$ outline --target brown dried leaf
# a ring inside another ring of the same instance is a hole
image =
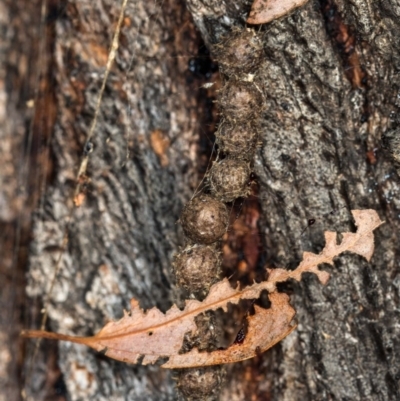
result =
[[[139,306],[138,301],[131,299],[131,313],[125,312],[123,318],[118,321],[109,323],[98,333],[93,337],[76,337],[37,331],[29,331],[22,334],[31,337],[42,337],[54,339],[65,340],[87,345],[99,351],[112,358],[126,362],[136,363],[143,354],[142,364],[155,363],[159,357],[172,357],[178,355],[183,343],[185,333],[190,332],[195,333],[197,328],[194,318],[203,312],[220,308],[227,310],[228,303],[236,304],[242,299],[254,299],[258,298],[262,290],[274,291],[275,287],[274,283],[266,282],[255,284],[242,290],[232,288],[228,280],[224,279],[211,287],[209,294],[203,302],[195,300],[187,300],[184,310],[179,310],[175,305],[164,314],[156,308],[152,308],[145,313]],[[213,363],[224,363],[222,360]],[[225,363],[231,362],[228,359]]]
[[[283,269],[277,269],[269,270],[270,274],[268,280],[278,282],[285,281],[290,278],[300,281],[302,272],[311,272],[316,274],[321,283],[325,285],[329,279],[330,275],[326,272],[318,269],[319,264],[327,263],[333,265],[333,258],[346,251],[349,251],[360,255],[364,257],[369,261],[374,251],[374,241],[373,230],[380,226],[383,222],[379,218],[378,214],[373,210],[369,209],[365,210],[353,210],[352,213],[355,223],[358,228],[356,233],[342,233],[342,241],[338,246],[337,241],[337,234],[334,232],[325,232],[326,245],[319,255],[309,252],[304,252],[302,261],[294,271],[287,271]]]
[[[291,323],[296,311],[290,306],[288,295],[276,293],[276,283],[292,278],[300,281],[302,272],[311,272],[317,275],[320,281],[325,284],[329,278],[329,273],[317,269],[320,263],[333,263],[333,258],[346,251],[350,251],[371,259],[374,248],[373,230],[382,223],[374,210],[357,210],[352,212],[359,230],[355,233],[344,233],[342,242],[337,244],[336,233],[325,232],[326,245],[319,255],[305,251],[302,261],[296,270],[288,271],[281,269],[269,270],[270,274],[267,281],[254,284],[241,290],[232,288],[226,278],[210,288],[209,294],[204,301],[188,300],[183,311],[174,306],[164,314],[156,308],[144,312],[135,299],[131,300],[131,313],[124,312],[124,317],[118,321],[109,323],[93,337],[77,337],[41,331],[26,331],[21,334],[26,337],[39,337],[69,341],[87,345],[114,359],[136,364],[142,356],[144,365],[156,362],[159,358],[168,357],[168,362],[161,366],[168,368],[177,368],[201,366],[235,362],[250,358],[268,349],[288,335],[296,327]],[[270,294],[271,307],[267,309],[255,307],[255,314],[248,317],[248,331],[243,344],[233,344],[225,350],[219,350],[209,353],[193,349],[189,352],[180,354],[185,334],[189,332],[196,333],[195,317],[204,312],[221,308],[227,311],[228,303],[236,304],[242,299],[257,299],[263,290],[267,290]]]
[[[248,18],[246,23],[253,24],[260,24],[267,23],[273,20],[283,16],[287,14],[292,10],[306,3],[309,0],[255,0],[252,5],[252,9],[251,10]]]
[[[295,329],[297,325],[291,323],[296,311],[290,306],[288,295],[275,292],[270,294],[271,307],[267,309],[262,308],[255,305],[255,314],[248,317],[248,331],[246,336],[244,342],[240,344],[236,343],[224,350],[219,350],[212,352],[199,352],[196,348],[187,353],[174,355],[161,367],[168,368],[183,368],[214,365],[219,364],[237,362],[251,358],[267,350],[282,340]]]

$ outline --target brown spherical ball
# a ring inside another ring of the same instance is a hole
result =
[[[221,238],[226,231],[229,221],[229,214],[225,204],[209,195],[202,194],[189,201],[187,205],[184,208],[180,219],[184,232],[189,239],[196,243],[205,244],[210,244]]]
[[[224,202],[231,202],[239,197],[247,197],[249,194],[249,188],[248,184],[251,171],[248,162],[238,159],[225,159],[217,163],[214,163],[211,170],[209,180],[212,194],[218,199]]]
[[[177,386],[186,401],[216,401],[219,399],[219,395],[224,377],[225,369],[221,366],[209,366],[211,367],[184,369],[180,370],[178,375]]]
[[[255,31],[251,29],[238,29],[236,28],[224,39],[214,47],[213,52],[214,57],[216,58],[222,72],[229,76],[236,75],[236,76],[245,74],[254,73],[258,68],[263,58],[263,46]]]
[[[173,266],[175,273],[177,285],[184,288],[192,293],[203,295],[207,294],[210,287],[220,279],[221,268],[220,270],[221,262],[220,255],[213,247],[205,245],[195,245],[193,246],[188,246],[182,251],[175,256]]]
[[[216,134],[219,150],[226,155],[236,158],[250,161],[253,159],[257,144],[258,136],[258,131],[257,126],[253,122],[243,121],[238,123],[225,120],[219,127]]]
[[[225,118],[238,121],[250,121],[261,112],[263,102],[262,95],[254,83],[250,82],[244,82],[232,79],[226,82],[222,89],[218,100],[222,114],[224,114]]]

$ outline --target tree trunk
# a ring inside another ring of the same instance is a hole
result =
[[[40,23],[42,14],[40,1],[6,0],[0,2],[0,169],[0,309],[0,385],[1,391],[0,400],[19,400],[21,395],[21,369],[24,358],[23,340],[18,335],[27,322],[25,318],[33,311],[26,302],[25,292],[29,242],[31,237],[32,225],[32,214],[39,202],[40,194],[49,171],[48,164],[49,140],[55,115],[55,109],[52,95],[54,89],[50,90],[49,69],[51,62],[51,42],[38,39],[51,34],[52,24],[45,25]],[[57,371],[55,358],[48,358],[47,362],[51,372]]]
[[[259,227],[266,254],[258,263],[272,267],[295,267],[304,250],[319,252],[324,244],[323,232],[354,230],[350,209],[374,208],[386,223],[376,232],[376,251],[370,264],[355,255],[342,255],[329,270],[333,276],[325,288],[311,276],[282,288],[292,293],[292,303],[297,311],[298,328],[283,342],[261,357],[229,367],[221,400],[399,400],[400,369],[399,354],[400,257],[399,252],[400,211],[399,178],[389,156],[382,150],[381,135],[399,124],[400,90],[400,4],[395,1],[312,1],[279,20],[255,28],[264,45],[264,59],[256,78],[264,97],[260,146],[254,167],[259,187],[259,204],[263,213]],[[129,2],[123,23],[118,54],[106,86],[90,156],[84,205],[74,209],[73,196],[77,171],[94,112],[120,4],[110,0],[97,2],[72,0],[53,9],[54,47],[51,60],[55,82],[54,92],[58,109],[51,146],[53,173],[35,217],[27,289],[29,296],[50,301],[46,306],[52,330],[79,335],[92,335],[108,320],[119,318],[133,296],[146,308],[156,305],[165,311],[177,297],[171,272],[171,257],[184,242],[177,222],[182,207],[194,192],[207,163],[208,136],[212,137],[215,113],[211,100],[215,93],[200,87],[208,80],[218,80],[208,59],[189,60],[203,47],[183,2]],[[172,373],[156,367],[129,366],[106,358],[78,345],[59,343],[59,363],[66,386],[66,398],[73,400],[171,400],[177,398]],[[216,43],[234,27],[243,28],[251,3],[188,0],[188,8],[208,47]],[[26,369],[26,393],[35,399],[41,399],[43,375],[40,362],[47,349],[43,350]],[[58,272],[53,290],[49,293],[57,266]],[[69,241],[63,250],[65,233]]]

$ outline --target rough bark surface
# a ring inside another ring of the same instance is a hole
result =
[[[49,89],[51,83],[49,72],[51,56],[51,41],[46,40],[47,36],[52,36],[53,23],[41,24],[41,2],[36,0],[27,2],[23,0],[11,1],[0,1],[0,205],[0,373],[0,400],[18,400],[21,396],[21,374],[24,358],[24,342],[19,337],[20,330],[27,324],[26,317],[34,313],[35,309],[31,302],[27,303],[25,291],[28,251],[32,227],[32,213],[36,209],[40,199],[40,194],[49,170],[48,143],[55,115],[54,99]],[[55,352],[46,362],[43,387],[46,394],[53,392],[54,381],[59,377]],[[49,346],[49,350],[56,350],[55,346]]]
[[[298,328],[280,345],[263,356],[228,368],[227,381],[220,400],[399,400],[400,300],[400,181],[390,160],[381,149],[380,136],[399,122],[400,4],[395,1],[312,1],[282,19],[256,29],[264,42],[265,58],[258,77],[265,102],[260,145],[256,166],[259,185],[267,266],[289,268],[299,260],[303,249],[317,252],[323,247],[323,230],[347,231],[353,227],[349,209],[374,208],[386,222],[377,232],[376,251],[371,264],[351,255],[342,256],[332,270],[332,279],[324,289],[313,278],[284,288],[293,293],[293,304],[297,310]],[[48,308],[51,329],[70,334],[87,335],[97,331],[106,320],[119,318],[133,296],[146,308],[155,305],[165,310],[172,300],[171,256],[183,242],[177,220],[183,205],[189,199],[198,182],[199,132],[206,129],[205,102],[196,95],[202,82],[189,75],[186,55],[196,53],[199,39],[183,2],[161,2],[129,2],[120,41],[121,45],[106,88],[88,171],[90,179],[85,203],[73,213],[68,230],[69,240]],[[46,298],[61,247],[72,200],[78,164],[93,113],[120,4],[110,0],[70,1],[60,9],[55,23],[54,72],[58,111],[51,148],[55,162],[53,179],[47,189],[43,207],[38,209],[31,248],[28,295]],[[128,366],[105,358],[85,348],[70,344],[59,344],[59,361],[70,400],[175,400],[172,374],[157,367]],[[207,44],[217,43],[234,26],[243,26],[251,4],[247,1],[232,2],[188,0],[188,7]],[[26,392],[39,400],[38,377],[44,373],[33,365],[33,374],[27,374]],[[311,218],[316,223],[306,227]]]
[[[350,228],[349,208],[375,208],[387,223],[379,232],[375,256],[370,264],[352,256],[344,256],[337,262],[332,279],[325,289],[311,279],[293,288],[293,303],[298,312],[299,328],[283,343],[282,348],[267,356],[275,372],[269,373],[272,384],[271,400],[394,400],[399,398],[398,330],[399,230],[399,179],[381,148],[380,139],[384,132],[397,124],[399,83],[398,76],[399,4],[395,2],[344,2],[313,1],[290,15],[261,28],[265,52],[265,62],[261,72],[266,105],[262,145],[257,166],[265,218],[265,237],[269,265],[288,266],[299,258],[303,249],[322,249],[322,230],[328,226],[340,231]],[[214,16],[212,6],[192,1],[190,8],[209,43],[218,40],[223,16],[230,15],[232,24],[237,24],[243,15],[231,11],[228,4],[219,3],[219,14]],[[304,231],[309,219],[318,222]]]
[[[121,318],[123,309],[129,309],[129,298],[139,299],[144,309],[155,305],[165,310],[171,306],[171,257],[182,241],[177,221],[183,205],[192,194],[198,182],[196,166],[199,130],[205,107],[195,94],[203,81],[194,78],[188,67],[189,55],[197,54],[200,41],[183,3],[130,2],[126,11],[117,58],[109,77],[102,103],[88,170],[89,181],[84,204],[73,212],[71,222],[67,225],[72,203],[77,171],[102,81],[110,45],[121,5],[109,0],[95,3],[91,1],[71,1],[59,7],[56,17],[54,59],[58,116],[55,124],[52,150],[55,162],[53,179],[47,188],[45,204],[37,212],[31,248],[28,293],[32,297],[47,297],[59,256],[62,251],[60,268],[47,310],[51,329],[85,335],[98,331],[107,320]],[[170,372],[154,367],[131,366],[113,361],[71,344],[59,344],[59,360],[70,400],[120,400],[173,399],[174,389]],[[32,372],[28,358],[26,377],[28,395],[38,400],[42,394],[36,383],[43,382],[34,360]],[[66,230],[68,234],[68,248],[62,253],[63,238]]]

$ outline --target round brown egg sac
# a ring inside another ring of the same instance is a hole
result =
[[[212,194],[218,199],[224,202],[231,202],[240,197],[247,197],[249,194],[249,188],[248,184],[251,171],[248,162],[238,159],[226,159],[214,164],[211,169],[209,180]]]
[[[221,366],[210,366],[210,367],[186,369],[179,370],[177,381],[177,387],[185,401],[216,401],[219,399],[219,395],[225,374],[225,369]]]
[[[263,58],[263,47],[261,41],[252,29],[240,29],[236,28],[224,39],[213,48],[213,55],[216,59],[222,72],[229,76],[243,76],[243,74],[254,74],[260,65]]]
[[[222,113],[226,119],[238,121],[249,121],[257,116],[261,112],[263,101],[262,95],[254,83],[250,82],[244,82],[232,79],[227,81],[221,90],[218,100]]]
[[[229,221],[229,213],[224,203],[209,195],[202,194],[202,195],[196,197],[186,204],[184,208],[180,219],[184,232],[189,239],[196,243],[205,244],[210,244],[221,238],[226,231]]]
[[[202,245],[195,245],[191,246],[188,246],[174,257],[173,267],[175,272],[177,286],[185,289],[195,294],[200,294],[204,297],[208,292],[209,288],[220,279],[221,265],[221,261],[219,253],[212,246]]]
[[[224,154],[231,157],[250,161],[253,160],[258,140],[258,130],[255,123],[246,121],[236,123],[229,121],[224,121],[220,125],[216,134],[219,150]]]

